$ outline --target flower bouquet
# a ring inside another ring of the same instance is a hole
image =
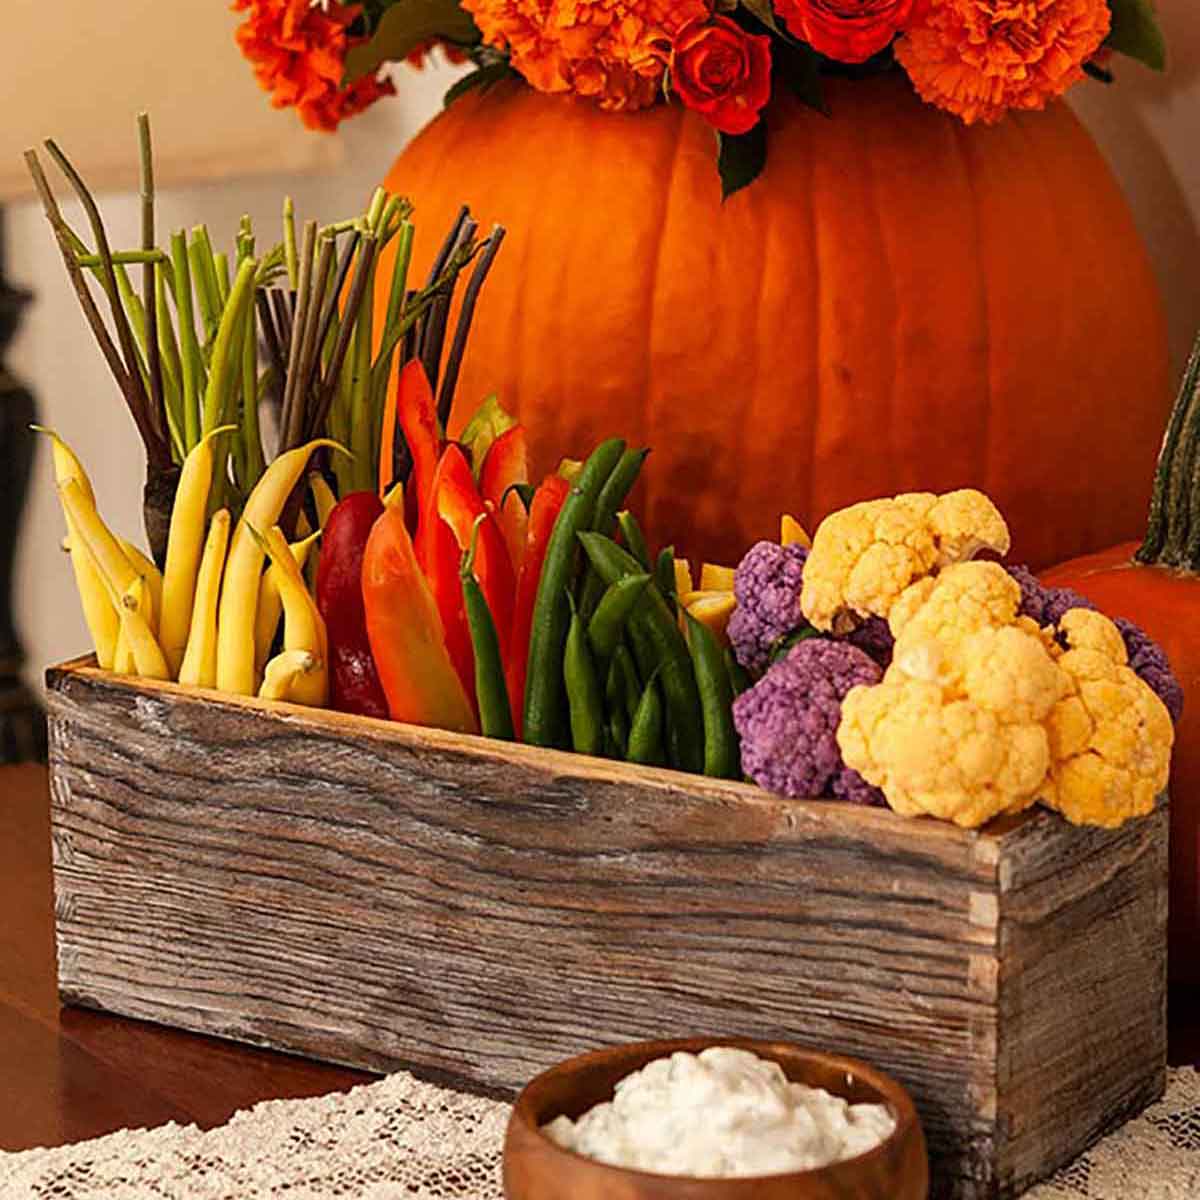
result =
[[[374,0],[360,5],[328,0],[236,0],[233,8],[245,14],[236,39],[276,106],[295,107],[307,126],[329,130],[396,88],[382,64],[404,60],[418,66],[435,51],[475,69],[452,87],[448,101],[514,73],[539,92],[580,95],[607,112],[631,112],[665,102],[677,102],[702,116],[717,133],[722,181],[726,196],[753,180],[766,161],[767,127],[763,112],[776,89],[792,91],[805,103],[826,112],[822,77],[903,70],[921,99],[970,123],[994,123],[1011,111],[1038,110],[1087,76],[1110,83],[1109,59],[1117,52],[1162,70],[1166,49],[1149,0],[796,0],[508,0]]]

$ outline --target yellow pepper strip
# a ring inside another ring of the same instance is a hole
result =
[[[189,633],[182,662],[178,674],[179,682],[190,686],[212,688],[216,683],[217,653],[217,623],[218,601],[231,527],[231,517],[228,509],[220,509],[211,519],[197,574]]]
[[[257,598],[265,553],[250,530],[270,529],[275,525],[313,450],[321,446],[343,449],[339,444],[327,439],[319,439],[280,455],[264,473],[248,499],[231,541],[220,598],[218,622],[217,687],[222,691],[242,695],[254,695],[257,691],[255,664],[255,631]]]
[[[121,605],[120,614],[122,634],[133,660],[134,673],[140,677],[159,680],[169,680],[171,676],[166,659],[154,634],[148,617],[150,610],[149,586],[142,576],[136,576],[133,582],[120,598]]]
[[[695,587],[690,566],[686,559],[674,558],[674,564],[675,584],[677,597],[692,592]]]
[[[727,628],[730,618],[736,607],[735,595],[730,591],[716,591],[698,590],[679,597],[681,606],[693,617],[708,628],[722,644],[727,643]]]
[[[100,668],[108,670],[114,669],[119,631],[119,617],[100,576],[94,560],[72,528],[72,520],[63,505],[68,531],[65,546],[71,553],[71,564],[84,616]],[[56,481],[59,485],[73,479],[79,486],[86,501],[94,506],[94,493],[84,468],[70,448],[52,431],[35,426],[51,438]]]
[[[312,471],[308,477],[309,487],[313,497],[320,527],[324,527],[332,510],[336,505],[337,499],[322,473],[318,471]]]
[[[213,443],[217,435],[236,428],[230,424],[215,429],[200,440],[188,454],[183,464],[171,515],[159,621],[160,640],[174,675],[178,675],[188,641],[192,620],[197,577],[205,539],[206,517],[214,470],[215,455]]]
[[[798,544],[806,548],[811,548],[811,538],[801,524],[789,515],[784,514],[781,519],[781,529],[780,544],[785,545]]]
[[[735,568],[727,567],[704,562],[702,566],[699,584],[696,590],[708,592],[732,592],[734,588]]]
[[[146,615],[153,631],[158,636],[162,610],[163,588],[163,576],[154,563],[135,545],[124,538],[118,537],[118,541],[128,560],[145,583],[147,591]]]
[[[301,702],[296,699],[297,694],[304,691],[306,678],[320,667],[314,654],[300,650],[285,650],[270,660],[266,665],[263,682],[258,694],[261,699]]]
[[[275,525],[262,541],[273,566],[279,568],[279,591],[284,613],[284,650],[307,652],[317,661],[312,669],[293,680],[290,698],[297,703],[320,707],[328,704],[328,653],[326,628],[315,601],[305,584],[299,568],[279,527]]]
[[[256,672],[261,674],[267,663],[283,611],[279,587],[280,571],[272,564],[263,575],[260,584],[256,612],[255,635],[255,654]],[[321,534],[320,529],[307,537],[290,545],[291,553],[299,569],[303,571],[309,556],[310,549]]]

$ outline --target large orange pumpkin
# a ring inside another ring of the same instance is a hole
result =
[[[1177,401],[1156,474],[1150,528],[1144,543],[1125,543],[1057,566],[1041,575],[1045,584],[1077,590],[1110,615],[1124,617],[1142,626],[1162,646],[1183,689],[1186,704],[1177,729],[1170,779],[1170,849],[1169,964],[1172,983],[1192,988],[1200,987],[1200,494],[1200,346],[1199,342]]]
[[[1136,535],[1169,393],[1164,322],[1148,262],[1119,189],[1091,139],[1064,105],[973,130],[919,102],[901,76],[829,83],[830,119],[783,97],[769,110],[769,161],[760,179],[722,205],[711,128],[676,105],[626,117],[510,83],[458,100],[410,145],[387,177],[388,186],[413,197],[420,231],[414,267],[423,274],[459,204],[468,202],[483,225],[499,220],[511,230],[476,317],[450,432],[485,394],[496,390],[528,423],[537,466],[584,453],[600,437],[617,432],[653,448],[639,505],[656,541],[731,562],[755,539],[773,535],[784,508],[813,523],[824,513],[867,496],[975,484],[993,494],[1011,521],[1017,554],[1039,566]]]

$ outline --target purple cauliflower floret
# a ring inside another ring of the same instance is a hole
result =
[[[1142,628],[1127,619],[1118,617],[1113,619],[1124,640],[1130,666],[1162,701],[1176,725],[1182,715],[1184,704],[1184,692],[1172,670],[1165,652]]]
[[[1184,698],[1183,689],[1174,675],[1165,652],[1141,627],[1126,618],[1112,618],[1124,641],[1130,666],[1163,702],[1174,722],[1178,723],[1183,711]],[[1096,611],[1097,606],[1073,589],[1044,586],[1025,566],[1011,566],[1006,569],[1021,589],[1020,615],[1030,617],[1043,627],[1057,625],[1065,613],[1074,607]]]
[[[795,798],[834,797],[866,805],[883,805],[883,794],[843,763],[836,737],[843,699],[855,685],[873,686],[882,680],[882,668],[863,651],[847,643],[812,637],[799,643],[758,682],[734,701],[733,717],[741,742],[742,771],[762,787]]]
[[[887,621],[877,616],[872,616],[845,637],[845,641],[868,654],[885,671],[891,664],[894,646],[894,639]]]
[[[772,649],[779,639],[796,630],[803,622],[800,606],[803,572],[808,553],[806,548],[797,544],[783,545],[762,540],[751,548],[738,565],[735,575],[734,589],[737,606],[729,621],[728,634],[736,658],[743,667],[757,675],[769,666]]]

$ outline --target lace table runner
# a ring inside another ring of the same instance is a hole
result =
[[[236,1115],[227,1125],[207,1132],[171,1124],[148,1131],[127,1131],[67,1147],[0,1155],[0,1197],[6,1200],[231,1200],[359,1198],[377,1200],[502,1200],[500,1153],[509,1109],[504,1103],[467,1096],[397,1074],[371,1085],[317,1099],[267,1102]],[[1191,1068],[1171,1072],[1165,1099],[1088,1152],[1048,1183],[1026,1194],[1026,1200],[1191,1200],[1200,1197],[1200,1075]]]

